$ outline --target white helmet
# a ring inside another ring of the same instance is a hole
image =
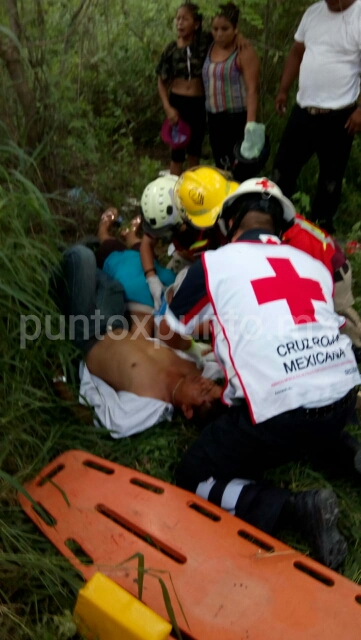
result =
[[[147,185],[141,197],[141,206],[143,217],[143,228],[146,233],[154,237],[160,237],[168,235],[176,226],[182,223],[182,219],[174,201],[174,187],[178,179],[176,175],[167,175],[158,178]]]
[[[237,215],[237,225],[242,219],[247,212],[247,209],[243,213],[232,204],[242,199],[245,201],[250,199],[250,196],[255,195],[255,201],[261,204],[264,200],[264,207],[260,208],[261,211],[268,212],[272,215],[273,213],[272,208],[268,211],[268,203],[271,203],[274,197],[282,207],[283,221],[286,225],[292,223],[296,214],[295,208],[290,200],[284,196],[280,188],[272,181],[264,177],[260,178],[252,178],[243,182],[233,193],[225,199],[223,203],[219,225],[225,236],[229,231],[229,221]]]

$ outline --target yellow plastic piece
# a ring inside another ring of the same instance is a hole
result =
[[[123,588],[98,571],[85,585],[79,592],[74,612],[74,617],[79,633],[89,640],[167,640],[172,629],[172,625],[157,614]]]

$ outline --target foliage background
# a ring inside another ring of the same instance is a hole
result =
[[[49,460],[68,448],[81,448],[170,481],[173,477],[174,466],[197,430],[179,422],[160,426],[138,436],[113,442],[106,433],[79,420],[69,409],[69,402],[59,400],[54,394],[50,379],[63,369],[71,379],[75,354],[70,344],[47,340],[44,335],[21,351],[19,336],[19,314],[51,315],[55,327],[58,313],[47,292],[49,276],[63,245],[95,231],[101,208],[113,203],[129,218],[135,210],[131,198],[139,200],[144,188],[168,162],[168,152],[158,137],[163,116],[157,92],[154,68],[164,45],[174,37],[173,22],[178,2],[130,0],[5,0],[0,7],[0,263],[1,397],[0,470],[0,639],[32,638],[43,640],[71,637],[67,612],[72,609],[80,580],[70,566],[35,529],[18,506],[15,495],[16,483],[36,474]],[[253,41],[262,59],[261,119],[266,122],[274,153],[285,122],[274,115],[274,101],[283,63],[302,13],[312,3],[307,0],[241,0],[241,31]],[[339,479],[334,485],[342,502],[342,527],[350,543],[350,553],[344,571],[352,580],[361,581],[361,556],[360,552],[361,506],[357,485]],[[339,234],[361,240],[360,224],[350,231],[360,218],[361,137],[356,138],[346,175],[338,224]],[[292,465],[276,473],[275,480],[295,489],[329,485],[330,479],[308,467]],[[312,163],[301,173],[299,206],[307,214],[308,200],[315,186],[316,164]],[[217,2],[199,1],[206,29]],[[361,254],[355,254],[353,261],[356,294],[360,296]],[[286,536],[286,540],[306,551],[301,541]],[[211,161],[210,148],[205,145],[203,162]],[[14,478],[12,485],[5,473]]]
[[[0,54],[4,60],[0,74],[0,98],[1,116],[10,137],[23,147],[28,145],[35,154],[47,192],[81,186],[96,193],[101,202],[122,203],[123,194],[139,197],[146,183],[156,175],[157,159],[167,165],[167,151],[158,136],[163,116],[157,93],[154,68],[164,45],[174,37],[173,22],[178,2],[126,0],[6,0],[0,8]],[[308,0],[293,3],[288,0],[242,0],[239,4],[241,10],[240,29],[252,40],[262,59],[261,103],[260,116],[267,125],[274,153],[285,121],[277,117],[273,106],[283,63],[303,11],[312,3]],[[359,200],[361,146],[356,140],[345,179],[346,185],[338,223],[343,234],[357,219]],[[7,72],[6,57],[9,43],[20,48],[21,83],[17,75],[15,84]],[[316,164],[311,162],[300,178],[300,191],[312,193],[315,185]],[[204,29],[209,27],[217,2],[199,2],[204,16]],[[205,144],[204,162],[211,158],[209,147]],[[23,104],[16,97],[21,88]],[[15,34],[12,40],[8,38],[9,28]]]

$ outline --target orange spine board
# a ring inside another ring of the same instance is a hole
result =
[[[23,508],[47,537],[88,581],[96,571],[102,572],[137,597],[137,558],[124,562],[136,554],[144,554],[145,567],[143,601],[163,618],[168,618],[158,576],[166,583],[178,623],[185,639],[202,640],[318,640],[361,640],[361,587],[193,494],[141,473],[81,451],[71,450],[58,457],[25,487],[32,497],[47,512],[46,523],[24,496],[18,495]]]

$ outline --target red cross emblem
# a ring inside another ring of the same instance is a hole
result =
[[[274,186],[275,185],[266,178],[264,178],[257,182],[256,181],[256,185],[260,185],[266,190],[272,189]]]
[[[314,305],[312,301],[321,301],[326,302],[322,289],[318,281],[307,278],[300,277],[289,259],[285,258],[266,258],[275,273],[275,276],[252,280],[251,283],[259,305],[279,300],[286,300],[295,324],[302,324],[310,322],[316,322]]]

